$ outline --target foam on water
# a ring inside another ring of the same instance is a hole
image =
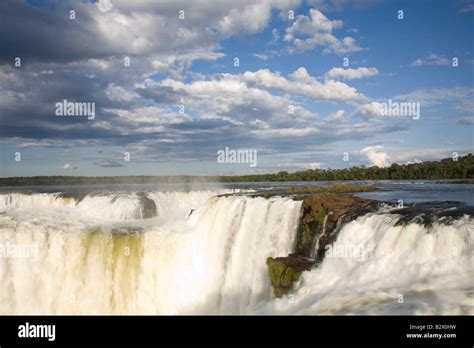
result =
[[[389,212],[365,215],[343,226],[332,248],[333,255],[328,254],[317,268],[303,274],[291,295],[274,299],[265,262],[268,256],[285,256],[292,252],[301,210],[301,202],[281,197],[253,198],[242,195],[221,196],[236,191],[222,190],[201,191],[149,192],[145,195],[156,205],[157,217],[143,219],[143,193],[112,193],[90,194],[80,198],[67,198],[59,194],[29,194],[9,193],[0,195],[0,244],[3,254],[0,260],[0,314],[94,314],[98,313],[179,314],[196,313],[345,314],[349,313],[380,314],[474,314],[473,258],[474,224],[471,217],[466,216],[449,224],[435,224],[429,227],[413,222],[403,225],[397,224],[398,216]]]
[[[302,203],[277,197],[276,199],[250,198],[245,196],[215,197],[216,192],[156,193],[152,195],[162,216],[144,223],[143,221],[132,224],[105,223],[110,218],[127,216],[124,212],[129,212],[136,205],[132,196],[127,209],[124,203],[108,205],[96,196],[62,208],[57,199],[49,198],[57,209],[43,210],[43,205],[32,205],[18,210],[18,205],[13,204],[6,210],[9,215],[2,214],[0,219],[0,245],[32,247],[34,257],[9,257],[0,259],[0,313],[247,313],[259,303],[270,300],[272,293],[265,264],[266,257],[291,253]],[[117,227],[140,227],[141,231],[131,233],[117,233]],[[104,212],[99,224],[91,216],[99,216],[101,211],[110,209],[112,212]],[[93,200],[96,204],[97,215],[83,206],[90,207]],[[188,217],[191,208],[197,210]],[[32,198],[25,198],[28,205]],[[47,198],[40,196],[41,202]]]
[[[474,261],[473,256],[474,234],[474,223],[471,217],[466,216],[450,225],[435,224],[429,228],[413,222],[407,225],[397,225],[398,216],[389,214],[368,214],[344,226],[332,248],[333,254],[327,255],[319,267],[303,274],[302,278],[292,296],[274,300],[260,307],[258,312],[276,313],[327,314],[474,314]]]

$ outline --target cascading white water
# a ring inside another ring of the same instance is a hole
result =
[[[241,196],[216,197],[229,191],[196,191],[190,192],[148,193],[155,203],[159,216],[150,219],[132,220],[140,217],[138,195],[88,196],[79,201],[54,194],[0,194],[0,244],[3,254],[0,260],[0,314],[40,313],[59,314],[130,313],[146,314],[203,313],[248,313],[273,296],[264,260],[269,256],[285,255],[291,252],[297,228],[301,203],[285,198],[264,199]],[[197,210],[190,215],[191,208]]]
[[[303,274],[293,293],[280,299],[276,299],[260,306],[257,313],[302,314],[468,314],[474,314],[474,222],[471,217],[465,216],[449,225],[435,224],[429,227],[414,223],[397,226],[398,216],[389,214],[369,214],[345,225],[332,246],[327,248],[326,256],[319,267]]]
[[[474,314],[473,258],[474,224],[472,217],[466,216],[450,224],[438,224],[428,227],[415,223],[396,225],[398,217],[386,211],[382,214],[368,214],[345,225],[317,268],[303,274],[290,296],[275,300],[269,281],[265,261],[268,256],[285,256],[292,251],[302,203],[286,198],[253,198],[242,195],[219,196],[237,191],[212,190],[184,192],[147,192],[146,197],[154,202],[156,216],[144,219],[143,193],[104,193],[87,195],[81,199],[66,198],[59,194],[0,194],[0,314],[84,314],[107,313],[168,314],[206,313],[335,314]]]
[[[0,212],[8,210],[15,213],[15,209],[22,213],[30,212],[40,214],[41,211],[70,212],[79,218],[87,216],[94,219],[116,221],[143,219],[143,196],[134,192],[126,193],[99,192],[92,194],[86,195],[81,199],[70,196],[63,197],[60,193],[44,193],[26,194],[16,193],[0,194]],[[185,192],[181,191],[165,192],[149,192],[146,196],[153,200],[157,208],[157,215],[170,221],[173,217],[180,218],[183,212],[189,213],[190,209],[202,206],[210,197],[221,194],[228,194],[241,192],[238,190],[210,190],[206,191],[197,191]]]

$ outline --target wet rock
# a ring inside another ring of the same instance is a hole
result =
[[[81,202],[89,193],[85,191],[65,191],[67,192],[62,192],[58,194],[58,197],[62,198],[66,200],[72,200],[76,202],[77,203]]]
[[[141,209],[141,218],[144,219],[152,218],[157,216],[157,208],[155,202],[150,198],[144,192],[140,192],[136,194],[139,197]]]
[[[375,210],[379,204],[378,202],[364,199],[348,195],[324,194],[304,198],[303,203],[303,211],[297,235],[295,253],[307,257],[315,258],[320,261],[323,258],[326,245],[332,242],[343,225],[359,216]]]
[[[275,296],[280,297],[287,293],[292,289],[294,282],[298,280],[302,272],[309,270],[322,260],[326,251],[326,246],[334,242],[342,226],[346,223],[379,207],[379,202],[341,194],[321,194],[303,197],[302,212],[296,238],[294,253],[285,257],[267,258],[266,262],[270,279],[274,290]]]
[[[299,279],[302,272],[310,269],[314,266],[314,261],[297,254],[291,254],[286,257],[279,257],[275,258],[269,257],[266,261],[271,283],[274,289],[274,293],[276,297],[281,297],[292,289],[293,283]]]
[[[398,227],[412,223],[416,223],[427,227],[431,227],[436,223],[441,223],[446,225],[458,220],[466,215],[470,216],[474,216],[474,207],[455,201],[434,201],[430,202],[426,202],[414,204],[410,204],[401,208],[397,208],[390,210],[390,214],[395,214],[400,216],[396,224]]]

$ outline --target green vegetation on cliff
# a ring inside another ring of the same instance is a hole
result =
[[[305,197],[302,204],[303,212],[299,225],[293,253],[285,257],[269,257],[266,262],[271,283],[274,289],[274,293],[276,297],[281,297],[291,291],[294,283],[299,279],[302,272],[310,269],[324,257],[326,246],[332,243],[336,238],[339,226],[338,222],[342,219],[349,221],[362,214],[375,209],[378,204],[377,202],[356,197],[332,192],[322,192],[324,193]]]
[[[271,283],[274,289],[274,293],[276,297],[281,297],[289,292],[293,288],[293,283],[297,281],[303,271],[311,269],[313,266],[313,262],[302,258],[299,255],[293,254],[287,257],[277,258],[268,257],[266,261],[267,266]]]

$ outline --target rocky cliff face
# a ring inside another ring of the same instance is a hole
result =
[[[146,219],[158,216],[157,215],[157,208],[154,200],[150,199],[145,193],[141,192],[137,194],[139,198],[141,207],[142,219]]]
[[[269,257],[266,262],[267,265],[271,283],[274,289],[275,296],[280,297],[291,290],[294,282],[298,280],[302,272],[310,269],[314,266],[314,262],[312,259],[306,258],[298,254],[291,254],[285,257],[279,257],[275,258]]]
[[[378,206],[378,202],[342,194],[328,194],[324,194],[301,197],[295,199],[303,199],[302,212],[295,245],[294,253],[283,257],[269,257],[266,261],[271,282],[276,296],[280,297],[290,291],[294,282],[298,280],[302,272],[315,267],[324,257],[326,246],[335,240],[340,229],[345,223],[354,219],[359,216],[375,210]]]

